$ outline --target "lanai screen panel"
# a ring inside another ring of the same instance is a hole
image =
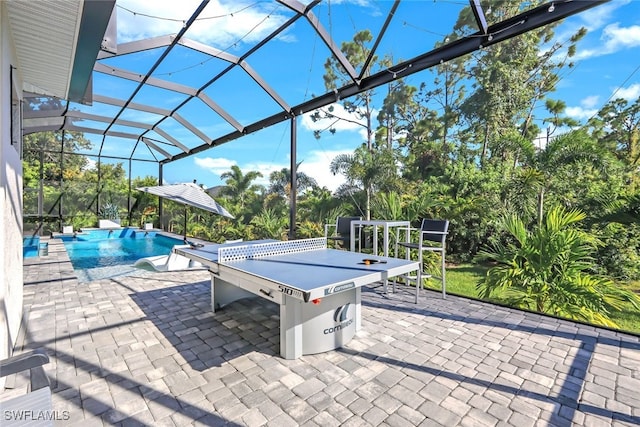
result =
[[[533,1],[364,1],[352,2],[273,0],[250,3],[182,0],[177,10],[174,2],[146,2],[119,0],[116,5],[117,40],[115,48],[100,52],[94,68],[91,105],[71,104],[64,123],[56,113],[47,118],[38,117],[27,123],[26,133],[37,130],[84,129],[99,135],[99,156],[112,150],[105,146],[111,138],[132,139],[132,143],[116,143],[121,157],[134,159],[138,154],[148,156],[150,150],[140,150],[142,143],[151,150],[151,157],[166,163],[242,137],[251,133],[349,97],[361,90],[379,87],[397,78],[410,78],[410,85],[433,79],[429,74],[419,72],[480,49],[481,45],[496,43],[598,5],[603,2]],[[353,42],[354,35],[367,30],[371,36],[362,43],[366,51],[372,54],[351,62],[341,50],[343,44]],[[336,63],[344,79],[337,83],[334,91],[328,90],[323,79],[325,62],[329,57]]]

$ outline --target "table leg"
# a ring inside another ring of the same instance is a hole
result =
[[[357,287],[355,291],[356,292],[355,297],[355,330],[358,331],[360,330],[362,325],[361,316],[361,287]]]
[[[216,307],[215,302],[215,278],[212,274],[211,276],[211,293],[210,291],[211,297],[211,306],[212,312],[216,313],[215,312]]]
[[[353,252],[355,251],[356,231],[355,232],[356,228],[355,223],[351,222],[350,227],[350,251]]]
[[[385,257],[388,257],[388,244],[389,234],[389,230],[387,225],[383,225],[383,253]]]
[[[378,226],[374,224],[373,229],[373,237],[372,235],[373,241],[373,254],[376,256],[378,256],[378,239],[377,230]]]
[[[389,229],[387,224],[383,224],[383,255],[388,258],[388,247]],[[389,280],[385,277],[383,285],[384,285],[383,288],[386,295],[388,292],[388,282]],[[395,281],[396,279],[394,277],[394,293],[395,291]]]
[[[219,278],[215,274],[211,273],[211,303],[212,311],[214,312],[218,309],[239,299],[256,296],[254,294]]]
[[[283,303],[280,307],[280,353],[283,358],[288,359],[295,359],[301,357],[303,348],[302,320],[302,304],[298,301],[286,296]]]

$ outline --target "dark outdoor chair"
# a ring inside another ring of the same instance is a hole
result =
[[[338,217],[335,224],[325,224],[325,237],[328,241],[330,240],[335,242],[336,247],[340,246],[341,247],[349,250],[351,242],[351,222],[357,220],[361,220],[361,217]]]
[[[441,274],[440,278],[442,283],[442,297],[446,298],[445,258],[446,252],[446,237],[448,233],[449,220],[423,219],[421,226],[417,231],[419,235],[417,242],[398,242],[398,245],[405,247],[409,250],[417,250],[421,271],[423,271],[423,252],[435,252],[440,254],[441,258]],[[422,283],[416,283],[416,286],[422,286]]]

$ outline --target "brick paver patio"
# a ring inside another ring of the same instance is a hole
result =
[[[381,286],[363,290],[363,330],[343,349],[286,361],[279,356],[278,306],[259,299],[243,299],[213,314],[210,309],[209,275],[204,271],[163,273],[137,272],[132,275],[78,283],[63,246],[52,239],[48,257],[25,259],[25,292],[26,329],[17,352],[44,347],[52,360],[45,368],[53,386],[54,409],[61,419],[56,425],[140,425],[345,426],[579,426],[640,425],[640,337],[450,296],[444,301],[438,293],[424,292],[418,305],[412,302],[413,294],[407,290],[384,296]],[[23,377],[13,379],[18,389],[26,383]]]

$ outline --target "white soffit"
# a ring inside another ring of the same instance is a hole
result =
[[[68,96],[83,6],[84,1],[78,0],[10,0],[5,3],[18,60],[18,64],[14,64],[24,80],[23,91],[66,99]]]

